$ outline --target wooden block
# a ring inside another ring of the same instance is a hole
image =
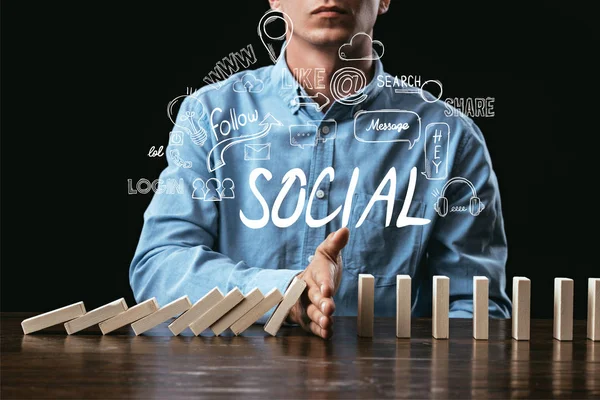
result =
[[[588,302],[587,325],[587,338],[593,341],[600,341],[600,278],[588,278]]]
[[[104,335],[124,326],[128,325],[153,313],[159,309],[159,306],[155,298],[151,298],[138,304],[119,314],[109,319],[104,321],[99,324],[100,329]]]
[[[437,339],[449,339],[449,287],[450,279],[446,276],[438,276],[433,276],[433,288],[432,311],[432,336]]]
[[[265,331],[273,336],[275,336],[283,323],[292,307],[298,300],[306,288],[306,282],[302,279],[296,277],[289,286],[284,294],[283,299],[264,326]]]
[[[489,305],[489,281],[487,277],[481,276],[473,276],[473,337],[477,340],[488,340],[489,332],[489,313],[488,309]]]
[[[561,341],[571,341],[573,333],[573,307],[574,283],[572,279],[566,278],[555,278],[554,297],[554,314],[553,337]]]
[[[253,324],[268,311],[275,306],[277,306],[283,299],[283,294],[276,288],[274,288],[263,297],[265,298],[252,308],[243,316],[233,324],[232,324],[230,328],[236,336],[240,334]]]
[[[222,333],[237,321],[264,298],[264,296],[258,288],[255,288],[246,295],[242,301],[210,327],[214,334],[218,336]]]
[[[85,307],[83,302],[79,302],[51,311],[39,315],[23,320],[21,324],[24,334],[28,334],[59,324],[78,318],[86,313]]]
[[[396,319],[396,338],[411,338],[411,277],[408,275],[397,275],[397,284]]]
[[[187,295],[185,295],[169,303],[153,313],[133,323],[131,326],[137,336],[155,327],[171,318],[174,318],[188,310],[192,305]]]
[[[530,313],[531,291],[531,283],[529,279],[525,277],[513,277],[513,292],[512,333],[512,337],[516,340],[530,340]]]
[[[127,310],[128,307],[123,297],[121,298],[88,312],[77,318],[65,323],[64,325],[67,332],[70,335],[109,319],[122,312]]]
[[[231,310],[244,299],[243,293],[236,287],[235,287],[222,299],[201,316],[190,324],[189,327],[196,336],[200,335],[204,330],[208,328]]]
[[[169,325],[167,326],[175,336],[179,335],[182,332],[192,323],[225,297],[220,290],[215,287],[199,300],[190,308]]]
[[[373,337],[374,311],[374,276],[370,274],[359,274],[358,289],[357,331],[359,337]]]

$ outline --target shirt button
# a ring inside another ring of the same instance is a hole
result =
[[[330,132],[330,128],[328,126],[324,126],[321,130],[321,132],[325,135],[326,135]]]
[[[314,258],[314,255],[310,255],[307,259],[310,264]]]
[[[325,192],[322,190],[318,190],[316,193],[316,197],[320,199],[324,198],[325,196]]]

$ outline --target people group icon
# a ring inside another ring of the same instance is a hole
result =
[[[220,201],[224,199],[235,199],[235,194],[234,189],[235,185],[232,179],[226,178],[221,182],[216,178],[209,178],[206,182],[200,178],[196,178],[193,182],[193,187],[192,198],[207,201]]]

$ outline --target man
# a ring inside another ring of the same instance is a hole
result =
[[[187,97],[180,108],[172,135],[179,135],[168,147],[169,166],[161,173],[162,182],[181,181],[191,190],[182,194],[156,193],[145,215],[145,222],[130,270],[130,280],[137,302],[155,296],[162,305],[187,293],[194,302],[217,285],[224,292],[238,286],[245,294],[257,286],[264,294],[276,287],[283,293],[296,274],[307,281],[307,289],[287,319],[326,339],[333,334],[333,315],[356,315],[358,274],[367,272],[375,276],[375,314],[388,317],[395,314],[395,280],[398,273],[412,276],[413,316],[431,315],[431,279],[434,274],[450,276],[450,317],[472,317],[472,276],[487,276],[490,280],[490,316],[509,317],[511,305],[504,289],[507,250],[497,181],[482,134],[476,125],[465,116],[445,115],[446,107],[425,91],[398,90],[382,66],[383,43],[372,40],[375,20],[387,11],[391,0],[270,0],[271,9],[283,12],[288,23],[285,49],[274,66],[239,73]],[[259,321],[267,320],[272,310]]]

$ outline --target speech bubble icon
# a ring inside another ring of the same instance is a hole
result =
[[[420,139],[421,131],[421,120],[419,116],[416,112],[404,110],[376,110],[372,111],[361,111],[356,114],[354,120],[354,136],[358,141],[366,143],[383,143],[408,142],[410,150],[413,148],[416,142]]]
[[[318,128],[316,125],[308,124],[301,125],[290,125],[289,129],[290,131],[290,145],[299,147],[303,150],[307,146],[315,146],[317,141],[317,134]]]
[[[425,171],[421,173],[429,180],[442,180],[447,178],[448,174],[448,158],[450,134],[450,128],[447,123],[439,122],[428,124],[425,129],[424,149]]]

